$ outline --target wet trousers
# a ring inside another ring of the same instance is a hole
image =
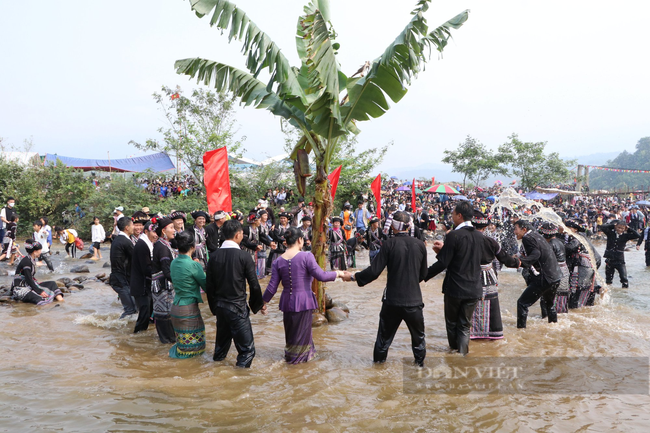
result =
[[[542,298],[545,305],[549,323],[557,322],[557,314],[554,302],[557,289],[560,283],[559,281],[549,285],[543,285],[535,283],[529,285],[524,291],[517,302],[517,328],[526,328],[526,325],[529,307]]]
[[[609,258],[606,262],[605,274],[606,274],[606,284],[612,284],[615,271],[618,271],[621,284],[622,284],[623,288],[628,288],[628,281],[626,267],[625,262],[619,261],[609,260]],[[647,254],[646,259],[647,261]]]
[[[136,305],[134,300],[130,294],[130,290],[129,286],[119,287],[121,286],[112,285],[113,290],[118,294],[119,298],[124,310],[123,316],[128,315],[134,314],[137,312]]]
[[[464,355],[469,352],[470,331],[472,322],[472,318],[479,299],[460,299],[444,294],[444,310],[447,336],[449,345],[452,350],[457,350]]]
[[[253,334],[248,309],[245,316],[225,308],[220,307],[216,307],[216,340],[213,361],[222,361],[227,355],[233,340],[238,353],[236,365],[239,367],[250,368],[252,362],[255,355],[255,350]]]
[[[137,307],[138,311],[138,317],[134,329],[134,333],[147,330],[150,322],[153,306],[153,302],[152,298],[150,294],[143,296],[135,296],[135,303]]]
[[[388,350],[401,323],[405,322],[411,335],[412,348],[416,364],[422,365],[426,355],[426,349],[423,312],[423,306],[404,307],[392,306],[384,303],[380,312],[378,332],[374,348],[373,357],[373,362],[384,362],[387,357]]]

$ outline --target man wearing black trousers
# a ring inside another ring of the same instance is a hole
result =
[[[604,257],[606,260],[606,266],[605,270],[606,278],[606,284],[610,285],[612,284],[615,271],[618,271],[622,288],[628,288],[628,281],[624,255],[625,247],[628,241],[638,239],[641,237],[638,232],[628,227],[624,221],[615,221],[611,224],[607,224],[597,227],[607,236],[607,243]]]
[[[131,266],[130,287],[130,293],[134,297],[138,310],[138,317],[134,329],[134,333],[147,330],[148,328],[153,307],[151,290],[152,262],[153,244],[157,241],[158,237],[155,230],[151,230],[152,222],[145,222],[143,234],[136,243],[133,250]]]
[[[395,236],[383,242],[378,254],[373,259],[370,266],[364,270],[355,274],[352,278],[361,287],[375,280],[383,272],[384,268],[388,268],[387,281],[382,301],[377,337],[374,348],[373,361],[377,363],[385,362],[389,348],[402,321],[406,323],[411,335],[412,348],[416,364],[422,367],[426,354],[426,349],[423,312],[423,301],[419,282],[425,278],[427,271],[427,258],[426,247],[423,241],[410,236],[410,227],[411,221],[409,215],[400,211],[394,214],[391,227]]]
[[[534,230],[530,223],[524,220],[518,220],[514,225],[514,232],[517,238],[522,241],[525,253],[520,259],[522,267],[529,268],[531,273],[527,287],[517,301],[517,328],[526,328],[527,317],[529,307],[542,297],[546,306],[549,323],[557,322],[557,313],[554,304],[557,289],[562,277],[562,273],[553,250],[549,244],[538,232]]]
[[[130,278],[131,264],[133,249],[133,244],[130,237],[133,233],[133,221],[129,218],[122,218],[117,221],[117,226],[119,233],[112,242],[110,253],[111,273],[109,281],[110,285],[118,295],[124,310],[120,318],[121,319],[137,313],[136,304],[130,293]]]
[[[261,310],[262,314],[266,314],[266,307],[263,302],[261,289],[256,274],[256,267],[249,253],[242,250],[240,244],[243,238],[243,228],[240,222],[235,220],[227,220],[221,228],[225,240],[217,250],[211,254],[206,270],[206,276],[207,282],[205,291],[207,296],[211,312],[216,316],[217,326],[214,361],[220,361],[225,359],[233,341],[238,353],[236,365],[240,367],[249,368],[255,355],[255,349],[252,328],[249,316],[251,310],[254,314]],[[246,282],[251,294],[247,305]]]
[[[473,227],[471,221],[474,214],[474,210],[469,202],[462,201],[453,209],[452,218],[455,228],[447,234],[444,244],[440,241],[434,242],[434,249],[437,253],[437,262],[429,267],[425,282],[447,269],[446,275],[442,287],[444,298],[444,309],[447,335],[450,348],[464,355],[469,352],[470,330],[474,311],[478,302],[483,295],[480,264],[486,243],[483,234]]]

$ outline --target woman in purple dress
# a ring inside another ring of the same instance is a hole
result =
[[[315,354],[315,350],[312,338],[312,310],[317,310],[318,306],[316,298],[311,288],[314,277],[319,281],[334,281],[337,276],[345,277],[346,273],[342,271],[335,271],[325,272],[318,265],[312,253],[302,251],[304,243],[304,237],[300,229],[293,227],[285,231],[284,236],[288,248],[272,265],[271,279],[263,295],[264,302],[268,303],[276,293],[280,282],[282,282],[283,289],[279,303],[279,309],[284,313],[285,341],[285,358],[288,363],[295,364],[311,360]]]

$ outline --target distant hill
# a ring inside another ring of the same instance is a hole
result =
[[[650,173],[631,173],[596,170],[591,169],[590,174],[589,185],[592,190],[598,190],[602,189],[607,190],[619,189],[624,191],[628,189],[639,189],[646,190],[650,189]],[[612,161],[607,166],[613,168],[650,171],[650,137],[645,137],[640,139],[632,152],[625,150],[619,153],[614,157],[609,159]],[[598,164],[591,165],[604,165],[606,162]]]
[[[576,159],[578,164],[585,165],[606,165],[608,161],[615,159],[619,154],[619,152],[609,152],[605,153],[597,153],[588,155],[576,156],[568,157],[563,159]]]

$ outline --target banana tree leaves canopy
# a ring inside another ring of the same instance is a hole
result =
[[[443,194],[460,194],[456,189],[450,186],[446,185],[433,185],[433,186],[429,188],[424,192]]]

